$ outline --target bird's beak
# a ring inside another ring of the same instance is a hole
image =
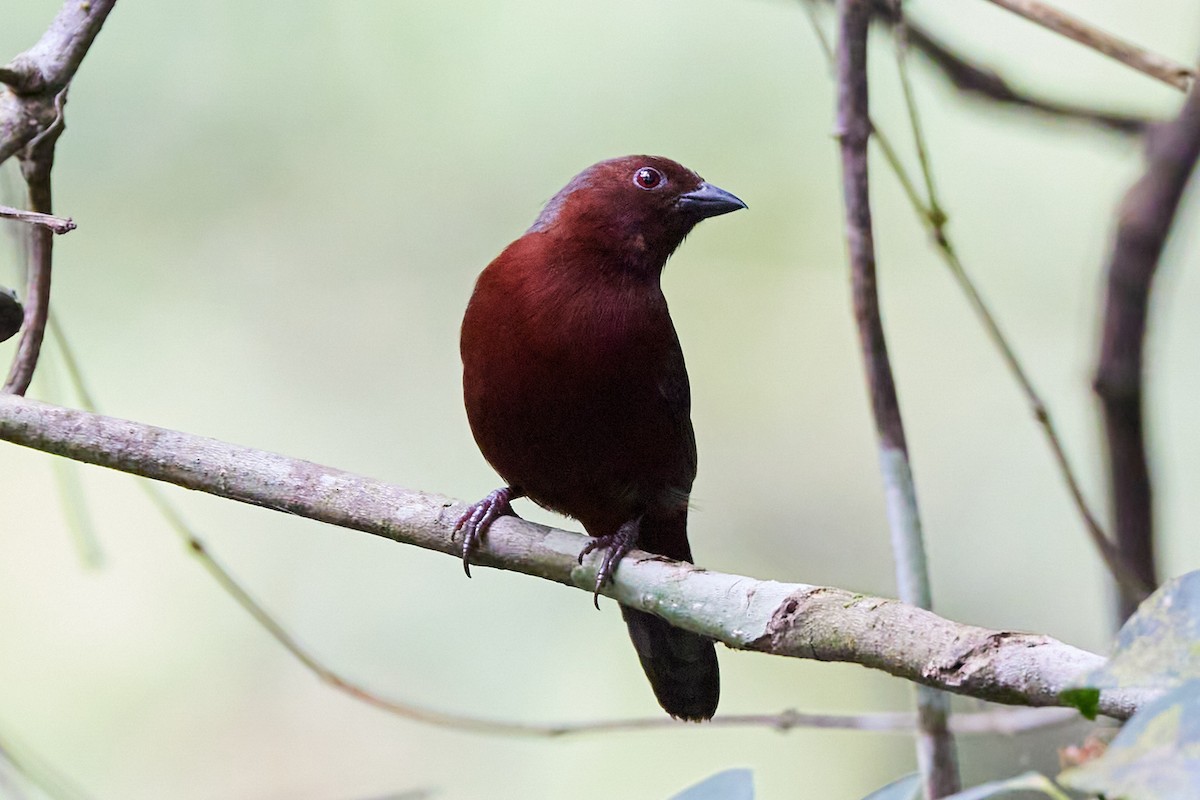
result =
[[[677,201],[678,208],[700,219],[716,216],[747,208],[746,204],[736,196],[729,192],[706,182],[702,182],[699,187],[680,196]]]

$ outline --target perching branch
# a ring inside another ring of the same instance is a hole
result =
[[[613,583],[602,592],[626,605],[653,613],[684,629],[708,635],[733,648],[798,658],[861,664],[912,681],[980,699],[1032,706],[1063,705],[1059,695],[1079,675],[1102,664],[1103,658],[1045,636],[979,628],[950,621],[894,600],[865,596],[833,588],[773,582],[714,572],[637,551],[624,559]],[[459,557],[459,546],[449,538],[453,522],[466,506],[448,498],[414,491],[313,463],[203,437],[6,395],[0,397],[0,440],[231,499],[367,533]],[[507,516],[494,522],[476,556],[479,565],[524,573],[592,592],[598,557],[576,562],[584,537]],[[1121,719],[1129,717],[1147,698],[1139,693],[1115,690],[1101,693],[1099,713]]]
[[[137,482],[184,545],[225,592],[271,636],[319,680],[357,700],[397,716],[425,724],[482,735],[553,738],[563,736],[641,730],[664,730],[689,724],[664,717],[541,723],[523,723],[450,713],[382,695],[347,678],[321,660],[264,607],[220,561],[166,495],[162,484],[149,480]],[[916,714],[897,712],[858,714],[813,714],[790,709],[774,714],[720,715],[705,727],[767,727],[783,733],[795,729],[831,729],[911,733],[917,725]],[[1011,735],[1068,724],[1080,718],[1071,708],[1016,708],[957,714],[950,720],[952,732],[966,734]],[[51,315],[48,328],[60,347],[64,367],[83,406],[94,413],[97,409],[74,355],[55,317]],[[76,462],[56,458],[56,466],[77,467]]]
[[[837,130],[840,138],[846,223],[854,307],[880,452],[887,510],[901,600],[923,609],[931,609],[932,601],[921,524],[901,414],[878,303],[868,175],[868,146],[872,127],[868,107],[867,41],[871,15],[871,0],[838,0],[839,30],[836,54],[837,94]],[[917,687],[918,734],[916,751],[926,799],[933,800],[956,793],[961,788],[954,742],[948,727],[949,698],[926,687]]]
[[[1107,291],[1099,363],[1094,387],[1102,402],[1109,463],[1111,495],[1117,544],[1125,558],[1151,587],[1157,584],[1154,560],[1152,483],[1146,455],[1143,409],[1144,347],[1152,282],[1181,197],[1200,154],[1200,93],[1193,87],[1177,119],[1152,130],[1147,143],[1147,171],[1127,193],[1118,212],[1119,227],[1107,269]],[[1122,591],[1120,612],[1124,619],[1137,607],[1136,598]]]

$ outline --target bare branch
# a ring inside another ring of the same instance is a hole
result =
[[[697,725],[663,716],[612,720],[554,723],[514,723],[463,717],[436,712],[425,712],[429,715],[411,716],[418,721],[484,735],[520,736],[549,738],[614,732],[695,729]],[[752,727],[772,729],[782,733],[799,729],[849,730],[911,735],[917,726],[917,715],[909,712],[883,712],[863,714],[821,714],[787,710],[777,714],[720,714],[700,726],[707,729]],[[1057,727],[1080,721],[1081,717],[1075,710],[1063,708],[1020,708],[956,714],[949,722],[955,734],[1009,736]]]
[[[117,0],[66,0],[55,19],[39,41],[0,70],[0,163],[18,153],[36,136],[51,127],[60,116],[54,100],[70,82],[92,43]]]
[[[67,0],[46,32],[34,46],[16,57],[0,71],[0,163],[18,153],[29,194],[31,211],[47,215],[52,213],[51,175],[56,141],[64,129],[63,107],[68,85],[117,0]],[[38,360],[49,308],[53,243],[51,230],[39,225],[31,231],[24,323],[18,350],[2,391],[23,394],[28,388]]]
[[[1196,72],[1186,66],[1108,33],[1078,18],[1068,14],[1040,0],[988,0],[995,5],[999,6],[1122,63],[1131,68],[1185,92]]]
[[[901,414],[878,304],[868,173],[868,144],[872,127],[868,107],[867,41],[872,9],[871,0],[838,0],[839,34],[836,54],[837,92],[837,127],[841,144],[843,183],[854,307],[879,445],[900,599],[927,610],[932,602],[919,514]],[[932,800],[956,793],[961,788],[954,742],[948,726],[949,698],[939,692],[917,687],[918,734],[917,739],[918,760],[926,797]]]
[[[636,551],[623,562],[614,583],[603,592],[624,604],[659,615],[679,627],[713,637],[731,647],[805,659],[857,663],[920,683],[985,700],[1035,706],[1063,705],[1059,696],[1080,674],[1103,663],[1103,658],[1044,636],[991,630],[956,623],[896,601],[859,595],[839,589],[773,582],[713,572]],[[0,439],[66,457],[379,536],[459,557],[459,546],[449,538],[452,525],[465,506],[449,498],[412,491],[316,464],[189,434],[5,395],[0,397]],[[512,517],[496,521],[478,552],[478,564],[532,575],[592,592],[596,560],[575,561],[585,538]],[[1105,715],[1125,719],[1147,699],[1142,693],[1116,690],[1102,692],[1099,709]]]
[[[29,256],[27,274],[27,289],[21,338],[8,377],[0,391],[24,395],[32,379],[39,357],[49,312],[53,243],[54,234],[48,227],[38,225],[29,231]],[[50,127],[38,134],[25,148],[20,158],[21,168],[29,191],[29,204],[34,212],[49,215],[52,210],[52,194],[51,177],[57,140],[65,128],[63,106],[67,90],[63,87],[55,98],[56,118]]]
[[[982,324],[985,332],[998,351],[1005,365],[1025,396],[1031,410],[1047,441],[1057,466],[1094,546],[1112,575],[1133,596],[1147,597],[1152,589],[1140,580],[1104,531],[1084,494],[1047,405],[1026,371],[995,316],[970,276],[951,241],[947,228],[948,216],[937,200],[927,154],[922,159],[928,201],[922,197],[883,130],[872,120],[873,138],[917,215],[925,225],[944,262]],[[884,18],[890,25],[898,25],[901,15],[882,0],[874,0],[876,19]],[[815,36],[829,60],[833,61],[833,52],[813,15],[811,2],[805,2]],[[897,43],[906,98],[914,110],[903,58],[903,44],[899,36]],[[925,151],[919,125],[913,125],[919,153]],[[905,19],[911,43],[916,43],[915,28]]]
[[[67,0],[45,33],[33,47],[16,57],[0,73],[0,81],[20,95],[44,94],[52,97],[68,85],[117,0]]]
[[[77,225],[72,219],[58,217],[47,214],[0,205],[0,218],[5,218],[29,224],[42,226],[46,227],[56,234],[64,234],[76,229]]]
[[[19,153],[39,134],[53,125],[58,117],[53,100],[43,101],[24,98],[0,87],[0,163]]]
[[[1142,117],[1106,111],[1076,104],[1040,98],[1015,87],[995,70],[975,63],[954,52],[921,25],[910,20],[907,23],[910,43],[919,51],[961,92],[976,95],[998,103],[1027,109],[1051,116],[1089,123],[1123,134],[1142,133],[1149,121]],[[895,24],[896,15],[883,0],[877,0],[877,18],[890,24]]]
[[[1140,577],[1152,586],[1158,584],[1154,563],[1152,486],[1145,445],[1143,407],[1144,349],[1150,294],[1155,273],[1185,187],[1200,155],[1200,93],[1193,87],[1177,119],[1152,130],[1147,142],[1147,170],[1124,197],[1118,214],[1119,226],[1107,269],[1107,292],[1099,363],[1094,387],[1102,402],[1109,461],[1111,494],[1118,548]],[[1137,598],[1122,591],[1121,615],[1126,618],[1137,606]]]
[[[1060,101],[1039,96],[1016,86],[993,68],[983,65],[957,52],[918,22],[910,18],[906,22],[910,44],[928,60],[959,91],[1001,104],[1029,110],[1052,117],[1087,123],[1121,134],[1140,134],[1151,121],[1142,116],[1113,112],[1076,103]],[[890,0],[873,0],[873,21],[890,28],[897,23],[899,16],[896,5]],[[833,0],[803,0],[805,8],[810,11],[818,3],[831,4]]]
[[[582,734],[692,727],[687,723],[664,717],[546,723],[519,723],[450,713],[383,696],[349,679],[327,665],[272,615],[229,570],[223,565],[167,496],[161,484],[148,480],[137,481],[164,519],[218,585],[260,625],[263,629],[321,681],[359,701],[406,719],[449,729],[495,736],[555,737]],[[811,728],[910,733],[916,728],[916,714],[900,712],[886,712],[862,714],[813,714],[790,709],[776,714],[720,715],[705,727],[764,727],[784,732],[799,728]],[[1071,708],[1041,708],[1037,709],[1009,709],[959,714],[951,718],[951,729],[957,733],[1010,736],[1078,721],[1080,716]],[[70,345],[52,313],[48,327],[60,346],[63,362],[74,389],[86,408],[95,413],[95,404]],[[56,464],[76,466],[75,462],[56,458]]]

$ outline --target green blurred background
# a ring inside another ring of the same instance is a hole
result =
[[[54,305],[106,413],[299,456],[414,487],[474,500],[498,484],[474,446],[461,408],[456,330],[475,275],[576,171],[604,157],[639,151],[670,155],[748,201],[751,211],[703,224],[670,263],[664,281],[689,364],[701,461],[691,528],[699,563],[728,572],[894,593],[874,443],[849,305],[829,72],[799,4],[785,0],[277,2],[120,3],[73,84],[55,174],[57,209],[81,227],[57,242]],[[3,446],[4,507],[0,538],[0,731],[39,752],[100,798],[365,798],[429,788],[440,798],[662,798],[724,767],[752,766],[761,797],[855,798],[913,767],[911,741],[884,734],[691,729],[546,741],[486,738],[420,726],[374,710],[321,685],[246,617],[187,554],[128,477],[88,467],[80,473],[105,557],[101,570],[84,569],[72,544],[48,456]],[[482,569],[468,582],[455,559],[171,488],[170,493],[219,556],[297,636],[336,669],[382,693],[456,712],[527,721],[581,720],[658,714],[614,606],[543,581]],[[1095,650],[1108,641],[1110,595],[1034,421],[880,160],[874,187],[883,301],[925,519],[938,611],[963,622],[1040,631]],[[1089,381],[1096,347],[1102,272],[1116,201],[1141,167],[1136,141],[962,99],[917,58],[913,70],[952,235],[1051,405],[1092,498],[1103,507],[1103,469]],[[1195,342],[1200,338],[1194,202],[1188,203],[1155,292],[1149,397],[1165,572],[1178,574],[1200,561]],[[1155,115],[1171,114],[1181,95],[979,1],[913,0],[910,12],[968,53],[1049,94]],[[910,688],[878,672],[722,651],[723,712],[905,710]],[[1061,5],[1185,62],[1195,53],[1200,13],[1190,2],[1064,1]],[[962,740],[968,781],[1053,763],[1060,731],[1013,742]],[[913,163],[889,43],[878,37],[872,63],[875,116]],[[0,60],[29,47],[52,20],[58,0],[10,0],[0,12]],[[6,241],[0,283],[19,284],[19,248]],[[43,377],[31,395],[62,400],[51,385]],[[42,370],[62,365],[52,347]]]

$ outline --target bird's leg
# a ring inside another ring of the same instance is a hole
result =
[[[469,557],[490,524],[499,516],[518,516],[511,506],[511,501],[524,496],[524,491],[515,486],[508,486],[492,491],[483,499],[471,505],[457,521],[451,534],[451,541],[461,531],[463,535],[462,552],[464,571],[470,577]]]
[[[607,550],[597,572],[593,599],[595,606],[598,610],[598,592],[611,580],[620,561],[628,552],[636,547],[639,538],[641,516],[623,524],[615,533],[595,538],[586,545],[578,556],[578,562],[582,564],[584,557],[595,550],[603,548]]]

